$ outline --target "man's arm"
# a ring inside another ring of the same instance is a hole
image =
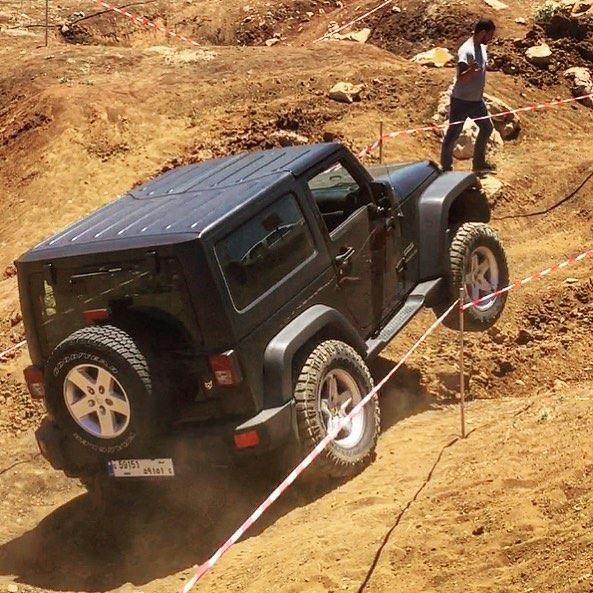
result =
[[[476,74],[481,71],[479,64],[474,60],[470,62],[460,61],[458,64],[458,80],[463,83],[467,82],[474,78]]]

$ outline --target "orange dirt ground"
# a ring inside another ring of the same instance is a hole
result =
[[[587,65],[587,40],[549,39],[555,59],[544,71],[525,62],[522,49],[546,35],[532,25],[535,2],[518,0],[496,13],[480,0],[424,2],[403,0],[363,22],[374,30],[367,45],[336,41],[315,43],[333,20],[342,25],[380,2],[300,0],[239,2],[160,0],[128,7],[198,41],[203,47],[190,48],[111,13],[81,19],[103,10],[91,0],[50,2],[50,45],[43,48],[43,1],[4,0],[0,10],[0,352],[24,338],[12,261],[29,247],[135,185],[175,165],[274,144],[269,133],[286,128],[315,141],[336,139],[357,150],[376,138],[380,120],[389,131],[429,123],[453,70],[421,68],[408,58],[439,44],[454,51],[476,15],[492,15],[499,24],[498,39],[491,48],[495,69],[489,73],[489,92],[515,107],[571,94],[562,72],[570,66]],[[376,461],[355,479],[313,495],[294,488],[222,561],[197,591],[370,592],[529,591],[593,592],[593,393],[593,284],[590,260],[511,294],[504,317],[492,331],[468,338],[469,438],[458,441],[456,333],[442,328],[417,352],[381,395],[384,423]],[[219,470],[207,472],[182,492],[167,492],[158,504],[125,509],[116,517],[96,517],[81,485],[53,471],[37,453],[32,433],[44,410],[31,402],[21,381],[27,350],[0,364],[0,590],[27,592],[54,591],[177,591],[193,565],[206,559],[275,485],[269,476]],[[522,132],[495,155],[503,190],[492,197],[493,223],[504,241],[514,280],[593,246],[592,156],[593,111],[576,104],[549,111],[521,115]],[[427,134],[396,138],[385,146],[386,162],[438,157],[439,137]],[[373,370],[379,378],[434,318],[427,311],[390,345]],[[362,100],[349,106],[329,100],[327,91],[340,80],[366,84]],[[107,543],[102,536],[116,526],[116,536]],[[263,43],[275,35],[281,40],[270,48]],[[551,207],[547,215],[525,216]]]

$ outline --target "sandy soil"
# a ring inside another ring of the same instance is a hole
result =
[[[453,71],[421,68],[408,60],[415,53],[440,44],[453,50],[475,15],[489,12],[482,2],[403,2],[365,21],[374,31],[367,46],[335,41],[314,44],[333,20],[342,25],[377,3],[297,0],[239,3],[158,1],[128,8],[205,44],[190,50],[111,13],[87,18],[100,10],[93,2],[64,1],[51,7],[50,48],[42,47],[42,4],[6,0],[0,10],[0,351],[23,339],[13,260],[28,247],[131,187],[175,165],[272,145],[271,132],[287,128],[315,141],[339,139],[355,150],[375,139],[380,121],[393,130],[430,122]],[[504,318],[489,334],[471,336],[468,347],[469,439],[458,441],[456,334],[441,329],[410,361],[382,396],[384,427],[376,462],[355,479],[314,495],[298,489],[288,495],[201,585],[203,591],[450,591],[593,591],[591,480],[593,468],[591,429],[593,286],[590,261],[518,290],[509,300]],[[164,492],[159,504],[126,509],[117,517],[96,517],[81,486],[52,471],[36,453],[32,432],[44,411],[31,402],[21,381],[27,351],[0,366],[0,589],[16,583],[19,591],[175,591],[194,563],[203,561],[274,485],[269,475],[211,470],[182,492]],[[504,188],[492,200],[494,223],[504,240],[514,278],[519,278],[592,246],[593,208],[590,195],[592,112],[580,104],[542,113],[521,115],[522,133],[495,156]],[[556,55],[550,69],[535,69],[523,59],[524,47],[546,35],[532,25],[533,2],[523,0],[496,14],[501,36],[492,48],[495,70],[489,74],[489,91],[515,107],[571,94],[561,70],[588,63],[581,41],[549,39]],[[402,137],[386,145],[386,159],[393,161],[438,157],[439,139],[432,135]],[[433,318],[423,313],[386,352],[373,371],[380,377]],[[326,92],[339,80],[366,84],[362,101],[348,106],[331,101]],[[275,34],[280,41],[271,48],[264,45]]]

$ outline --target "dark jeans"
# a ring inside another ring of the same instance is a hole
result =
[[[449,126],[443,141],[441,155],[441,163],[443,170],[448,171],[452,169],[454,145],[462,131],[465,120],[469,118],[473,119],[489,115],[484,100],[475,102],[462,100],[452,97],[451,100],[449,122],[463,122]],[[490,136],[493,130],[493,125],[490,118],[480,120],[475,122],[479,129],[474,151],[473,160],[473,166],[474,170],[478,170],[484,167],[487,144]]]

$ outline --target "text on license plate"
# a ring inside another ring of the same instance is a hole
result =
[[[113,460],[108,462],[108,469],[109,475],[117,478],[134,477],[169,477],[175,475],[173,460],[168,457],[163,459],[127,459]]]

